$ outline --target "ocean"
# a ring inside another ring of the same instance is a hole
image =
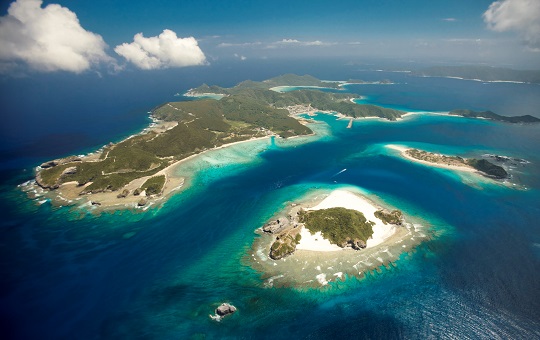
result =
[[[447,111],[457,108],[489,110],[506,115],[538,114],[540,85],[487,83],[455,79],[413,77],[405,73],[366,71],[366,67],[338,62],[267,61],[270,65],[236,63],[153,73],[152,78],[142,73],[114,76],[83,75],[83,80],[64,75],[11,80],[2,84],[3,115],[1,161],[0,316],[3,339],[57,339],[310,338],[342,337],[387,339],[404,338],[503,338],[532,339],[540,336],[540,125],[509,124],[439,115],[412,115],[399,122],[372,120],[357,121],[347,130],[348,121],[322,114],[314,118],[320,136],[308,141],[258,141],[208,153],[189,162],[180,172],[189,178],[189,187],[159,207],[144,211],[91,212],[89,208],[55,207],[39,199],[30,199],[16,186],[32,179],[32,168],[51,158],[88,152],[141,130],[148,122],[148,111],[161,103],[180,99],[173,95],[205,82],[227,87],[246,79],[261,80],[287,72],[308,73],[322,79],[392,80],[395,85],[350,85],[347,90],[366,97],[366,102],[413,111]],[[427,239],[389,264],[378,267],[359,278],[352,276],[319,287],[267,286],[268,278],[251,266],[250,255],[258,236],[254,231],[283,208],[316,190],[330,190],[346,186],[357,186],[377,200],[388,204],[423,222]],[[504,184],[406,161],[385,147],[391,143],[475,158],[490,153],[525,159],[530,163],[512,166],[510,183]],[[238,312],[218,323],[207,317],[223,301],[237,306]],[[64,88],[61,97],[53,89]]]

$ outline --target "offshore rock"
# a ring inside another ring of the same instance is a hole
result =
[[[236,312],[236,307],[228,303],[222,303],[215,311],[215,315],[209,315],[211,319],[218,321],[219,321],[223,318]]]

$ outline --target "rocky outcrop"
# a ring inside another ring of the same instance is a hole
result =
[[[39,166],[44,169],[45,169],[68,163],[75,162],[79,162],[83,160],[79,157],[75,156],[71,156],[65,158],[53,160],[46,162],[43,163]]]
[[[60,184],[58,183],[61,181],[57,180],[54,184],[50,185],[45,183],[42,178],[40,173],[37,173],[35,179],[36,182],[41,188],[46,189],[53,190],[58,188]]]
[[[288,219],[284,217],[283,217],[273,221],[272,221],[263,226],[263,231],[268,233],[277,234],[282,232],[290,226],[290,223]]]
[[[274,260],[278,260],[290,255],[294,253],[297,245],[301,241],[300,228],[294,228],[283,232],[276,237],[276,239],[272,245],[270,250],[269,257]]]
[[[75,166],[74,166],[66,168],[62,173],[61,176],[68,175],[72,175],[77,173],[77,167]]]
[[[219,321],[223,318],[236,312],[236,307],[228,303],[223,303],[218,307],[217,307],[215,311],[215,315],[210,315],[210,318],[214,320]]]
[[[362,240],[358,239],[347,239],[347,241],[339,245],[342,248],[350,247],[355,250],[360,250],[366,248],[366,242]]]
[[[129,191],[128,189],[124,189],[122,192],[117,195],[117,198],[124,198],[128,196],[129,195]]]
[[[65,169],[63,171],[53,184],[48,184],[43,180],[41,176],[41,172],[37,172],[35,179],[36,183],[41,187],[45,189],[54,190],[60,187],[60,185],[64,176],[69,175],[75,174],[77,172],[77,168],[76,166],[72,166]]]
[[[145,206],[147,203],[146,199],[142,198],[138,203],[137,205],[140,207]]]

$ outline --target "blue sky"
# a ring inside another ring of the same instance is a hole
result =
[[[249,59],[323,57],[376,58],[429,61],[440,63],[481,63],[520,68],[540,68],[540,0],[455,0],[451,1],[429,0],[283,1],[252,1],[240,0],[218,1],[184,1],[162,0],[151,1],[123,0],[64,1],[17,0],[8,14],[9,2],[1,2],[0,41],[4,51],[0,51],[0,69],[3,73],[18,72],[49,72],[64,71],[78,73],[96,69],[117,73],[127,69],[149,70],[207,64],[219,60],[232,59],[245,60]]]

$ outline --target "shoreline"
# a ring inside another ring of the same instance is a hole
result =
[[[429,238],[426,223],[407,215],[401,226],[386,225],[381,229],[378,222],[373,228],[374,233],[367,243],[366,248],[357,251],[350,248],[342,248],[330,243],[325,243],[318,233],[312,236],[307,230],[302,232],[310,234],[309,239],[304,239],[304,233],[295,252],[291,255],[275,261],[269,257],[270,248],[276,235],[264,233],[260,227],[255,231],[257,235],[250,250],[245,258],[245,265],[249,266],[261,273],[262,285],[267,288],[276,287],[314,288],[319,289],[338,281],[342,281],[349,277],[361,278],[371,271],[379,271],[382,266],[388,268],[393,267],[392,263],[398,260],[404,252],[410,252],[420,243]],[[296,200],[278,213],[271,220],[302,208],[309,210],[326,208],[334,205],[361,208],[368,220],[375,221],[381,221],[372,217],[372,212],[382,207],[388,210],[394,208],[385,203],[381,203],[373,197],[356,187],[345,186],[332,189],[317,189]]]
[[[163,169],[149,176],[140,177],[133,180],[121,189],[117,191],[104,192],[82,195],[77,194],[87,185],[79,187],[76,182],[71,182],[63,183],[58,189],[52,190],[47,190],[43,189],[33,182],[32,185],[40,188],[44,196],[49,199],[55,204],[60,206],[67,205],[94,206],[96,210],[114,210],[127,209],[131,208],[145,210],[154,205],[166,202],[172,194],[182,189],[186,189],[186,177],[176,175],[176,170],[184,163],[208,152],[222,149],[244,143],[262,140],[269,139],[273,136],[269,135],[231,143],[222,145],[187,157],[177,161],[169,165]],[[144,192],[137,196],[131,194],[135,189],[140,187],[147,179],[160,175],[165,175],[165,183],[161,193],[154,196],[146,196]],[[118,198],[117,195],[124,189],[131,191],[129,196],[122,198]],[[146,200],[145,205],[139,207],[138,202],[142,199]]]

